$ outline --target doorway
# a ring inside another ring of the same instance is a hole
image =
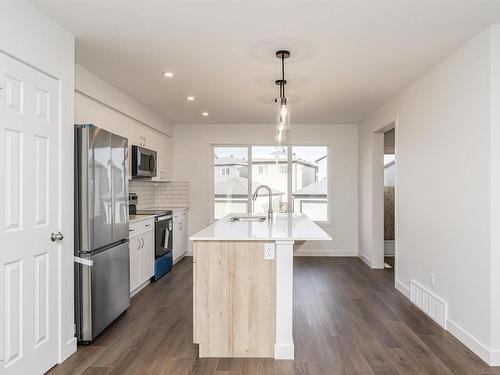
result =
[[[371,252],[369,262],[370,267],[374,269],[387,269],[394,273],[397,280],[397,257],[398,209],[398,190],[397,186],[398,174],[398,137],[397,116],[394,121],[372,133],[372,193],[371,236],[372,240],[370,244]]]
[[[395,175],[396,169],[395,146],[395,129],[393,128],[384,132],[384,164],[383,168],[384,180],[384,201],[383,205],[384,227],[384,268],[390,270],[394,268],[395,246]]]

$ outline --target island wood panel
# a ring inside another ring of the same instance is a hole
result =
[[[274,357],[276,300],[276,273],[275,260],[264,260],[264,241],[195,241],[193,262],[194,298],[194,342],[199,344],[199,357]]]

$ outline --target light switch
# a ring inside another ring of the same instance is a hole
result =
[[[275,259],[275,245],[274,243],[270,243],[268,244],[264,244],[264,259],[267,260],[271,260]]]

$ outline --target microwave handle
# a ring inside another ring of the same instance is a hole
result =
[[[149,159],[149,168],[151,173],[153,173],[155,168],[156,162],[156,160],[154,154],[151,154],[151,157]],[[153,165],[150,164],[152,164],[151,162],[153,161]]]

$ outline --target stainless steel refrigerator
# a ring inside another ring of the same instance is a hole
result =
[[[87,343],[91,341],[114,320],[130,306],[130,290],[128,234],[128,194],[127,165],[128,143],[127,139],[87,123],[86,125],[75,125],[75,279],[75,312],[77,336],[79,342]]]

